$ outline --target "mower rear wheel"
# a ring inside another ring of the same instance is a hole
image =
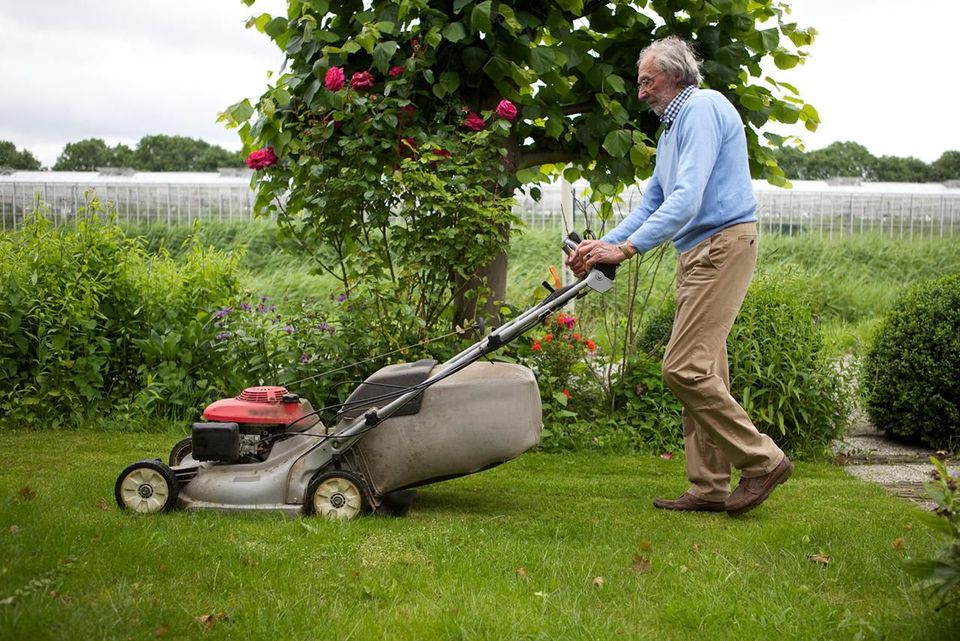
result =
[[[115,498],[119,507],[139,513],[157,513],[171,510],[176,506],[179,489],[175,473],[158,459],[139,461],[129,466],[120,473],[115,485]]]
[[[341,470],[323,473],[314,478],[308,487],[304,509],[307,514],[317,514],[325,518],[337,520],[349,520],[369,510],[369,503],[366,497],[366,487],[362,480],[354,474]]]
[[[168,459],[169,467],[175,467],[180,465],[184,458],[192,453],[192,437],[187,437],[177,442],[171,449]]]

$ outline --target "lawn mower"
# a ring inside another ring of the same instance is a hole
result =
[[[611,289],[615,266],[602,264],[573,284],[554,290],[540,303],[496,329],[443,364],[430,359],[385,366],[366,378],[337,409],[335,421],[327,427],[308,401],[280,386],[250,387],[234,398],[215,401],[202,412],[202,421],[192,424],[191,436],[173,446],[166,465],[159,459],[140,460],[121,471],[115,485],[115,498],[120,508],[142,513],[156,513],[174,509],[236,511],[279,511],[289,515],[315,514],[334,519],[348,519],[369,511],[390,512],[409,504],[410,488],[483,471],[515,458],[538,444],[542,425],[540,394],[533,372],[522,365],[478,360],[538,325],[553,312],[590,290],[604,292]],[[563,242],[568,254],[580,240],[573,232]]]

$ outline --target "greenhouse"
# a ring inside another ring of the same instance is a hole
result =
[[[251,172],[244,170],[224,170],[218,173],[156,173],[119,170],[105,170],[97,172],[41,172],[17,171],[0,174],[0,229],[14,229],[39,206],[45,206],[47,217],[59,223],[71,219],[93,198],[110,203],[120,223],[162,222],[168,224],[190,224],[194,221],[224,221],[250,219],[253,215],[254,194],[250,186]],[[871,183],[849,178],[824,181],[794,181],[790,189],[777,188],[763,181],[753,182],[762,232],[792,235],[806,233],[827,236],[873,232],[892,237],[936,237],[960,234],[960,183]],[[596,224],[593,209],[585,195],[587,185],[578,183],[572,187],[550,184],[542,186],[540,200],[518,191],[515,212],[529,225],[563,227],[562,189],[573,189],[577,228],[586,222]],[[642,185],[625,193],[615,210],[619,216],[626,213],[639,201]]]

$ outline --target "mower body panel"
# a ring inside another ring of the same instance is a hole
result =
[[[538,444],[542,427],[542,410],[538,387],[532,371],[523,366],[505,363],[475,362],[461,371],[432,385],[423,394],[420,410],[416,414],[392,417],[365,435],[353,448],[362,467],[361,472],[375,495],[477,472],[511,460]]]

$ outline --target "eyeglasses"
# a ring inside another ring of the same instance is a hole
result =
[[[658,72],[648,76],[638,78],[638,89],[645,89],[651,85],[656,77],[660,74]]]

